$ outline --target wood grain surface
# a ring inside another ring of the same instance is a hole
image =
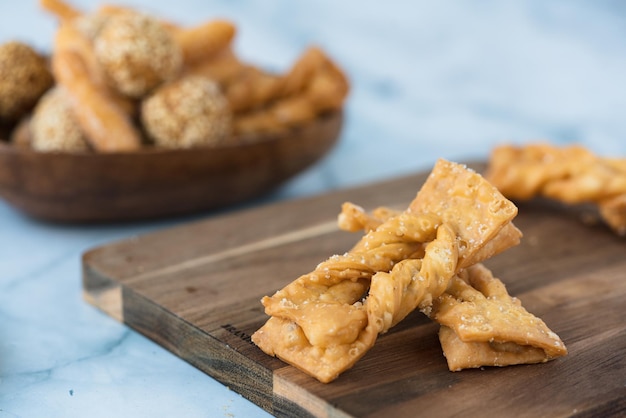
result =
[[[367,417],[463,416],[566,417],[624,416],[626,412],[626,240],[617,237],[601,224],[588,224],[589,208],[568,208],[541,200],[518,205],[520,212],[514,223],[525,233],[520,245],[485,262],[529,311],[542,318],[567,344],[569,355],[544,364],[449,372],[436,334],[438,326],[419,313],[414,313],[378,340],[374,348],[351,369],[329,384],[321,383],[277,359],[264,355],[249,338],[266,320],[259,298],[280,288],[330,256],[347,251],[360,236],[338,230],[335,223],[342,202],[351,201],[369,209],[382,205],[404,208],[415,195],[426,177],[425,173],[306,199],[279,203],[206,220],[99,247],[83,254],[85,299],[150,338],[276,416]],[[480,171],[483,165],[470,165]]]

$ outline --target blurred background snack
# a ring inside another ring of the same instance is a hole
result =
[[[21,42],[12,41],[0,45],[0,121],[14,122],[31,110],[44,92],[53,85],[53,80],[47,65],[45,58],[28,45]]]
[[[149,16],[138,13],[129,13],[111,15],[104,23],[102,27],[93,40],[95,55],[112,87],[121,94],[134,98],[139,98],[144,96],[162,83],[176,78],[181,71],[182,63],[182,51],[174,39],[161,23]]]
[[[313,123],[320,116],[341,110],[349,89],[347,77],[320,47],[309,47],[283,75],[240,60],[232,46],[238,29],[234,23],[223,19],[212,19],[196,25],[186,26],[127,7],[104,4],[92,11],[83,11],[61,0],[41,0],[40,5],[59,21],[50,52],[53,81],[44,59],[24,44],[5,46],[7,59],[21,61],[20,67],[11,71],[13,78],[37,77],[32,89],[20,93],[24,100],[7,100],[13,93],[8,86],[0,90],[0,104],[7,109],[0,110],[7,120],[14,121],[34,107],[41,94],[55,82],[63,86],[68,96],[68,106],[58,111],[64,114],[70,112],[90,147],[61,146],[57,139],[48,143],[60,145],[48,148],[34,147],[34,151],[79,152],[132,152],[150,145],[171,148],[187,148],[199,146],[215,146],[232,143],[257,141],[263,136],[284,133],[296,127]],[[20,137],[28,134],[30,129],[22,129]],[[42,138],[32,143],[42,145]],[[194,86],[200,89],[193,95]]]
[[[84,151],[88,149],[87,141],[75,117],[69,102],[70,99],[63,87],[59,86],[49,90],[38,103],[35,109],[30,123],[31,141],[31,145],[34,150],[46,152],[53,151]]]
[[[187,76],[162,86],[143,101],[141,108],[141,120],[149,136],[157,146],[173,148],[188,148],[200,145],[214,146],[226,142],[232,134],[231,122],[232,118],[231,112],[226,99],[215,82],[207,78],[199,76]]]

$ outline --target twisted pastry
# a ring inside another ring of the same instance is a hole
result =
[[[425,309],[445,290],[449,281],[462,265],[484,255],[484,249],[516,215],[516,207],[476,173],[460,165],[440,160],[408,210],[390,218],[368,233],[345,256],[335,256],[320,265],[311,273],[302,276],[272,296],[263,298],[262,302],[270,319],[252,336],[252,340],[267,354],[276,356],[324,382],[329,382],[355,363],[374,343],[378,334],[386,331],[417,307]],[[504,249],[492,247],[489,251],[500,251]],[[515,241],[499,240],[507,245]],[[362,298],[369,286],[369,296]]]
[[[373,346],[379,330],[370,325],[369,313],[362,299],[369,286],[370,277],[378,270],[388,271],[395,261],[406,258],[422,248],[422,242],[433,238],[438,226],[435,218],[427,215],[421,218],[403,214],[368,234],[349,252],[342,256],[334,256],[317,267],[312,273],[302,276],[272,296],[263,298],[266,313],[273,316],[251,338],[268,355],[275,355],[323,382],[334,380],[340,373],[349,368]],[[409,235],[397,236],[394,232],[399,225],[407,222],[418,224],[414,240],[409,240]]]
[[[555,147],[548,144],[532,144],[521,147],[506,145],[495,148],[490,158],[486,178],[499,188],[504,195],[512,199],[525,200],[538,196],[542,196],[570,204],[591,203],[598,205],[603,220],[619,235],[626,236],[626,204],[623,203],[626,195],[626,159],[609,159],[596,156],[581,146]]]
[[[487,366],[501,366],[544,362],[567,354],[567,349],[558,336],[548,328],[544,322],[524,309],[518,299],[509,296],[503,283],[494,277],[486,267],[479,263],[459,272],[450,282],[446,290],[434,302],[431,308],[422,309],[430,318],[441,324],[439,337],[450,371]],[[386,214],[391,211],[380,207],[371,214],[364,213],[363,209],[351,204],[344,204],[340,216],[340,228],[353,231],[374,227],[384,221]],[[385,274],[379,273],[373,277],[369,295],[383,293],[374,290],[377,277]],[[387,300],[403,299],[396,287],[395,298],[387,296]],[[407,260],[401,263],[413,262],[417,260]]]
[[[352,304],[360,301],[369,286],[369,281],[377,271],[390,271],[397,262],[413,257],[424,255],[423,243],[434,240],[440,224],[437,218],[430,215],[416,216],[404,213],[389,220],[378,228],[365,235],[349,252],[343,255],[334,255],[324,262],[320,263],[313,272],[303,275],[270,297],[263,297],[262,302],[268,315],[277,315],[297,322],[314,345],[327,346],[336,341],[335,331],[345,336],[354,334],[359,329],[349,329],[342,325],[346,322],[346,318],[355,318],[352,324],[357,325],[361,322],[355,319],[365,316],[365,312],[359,305],[356,310]],[[320,308],[330,313],[324,322],[318,321],[316,317]],[[411,232],[400,235],[396,232],[404,225]]]

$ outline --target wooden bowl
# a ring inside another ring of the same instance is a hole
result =
[[[31,216],[48,221],[85,222],[127,221],[193,213],[239,203],[266,193],[309,166],[327,153],[339,137],[343,119],[341,111],[321,117],[309,124],[282,134],[268,135],[255,142],[212,148],[198,148],[183,150],[169,150],[149,148],[133,153],[42,153],[17,147],[0,140],[0,195],[13,206]]]

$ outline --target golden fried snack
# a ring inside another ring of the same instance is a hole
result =
[[[228,21],[222,20],[215,20],[207,22],[195,27],[189,28],[183,28],[173,31],[173,35],[182,52],[183,60],[186,65],[194,65],[211,59],[229,47],[236,34],[236,28],[234,24]]]
[[[44,152],[75,152],[85,151],[89,149],[86,138],[80,126],[77,121],[67,93],[62,86],[57,86],[47,92],[38,103],[33,113],[30,124],[30,144],[33,150]]]
[[[462,165],[440,161],[436,164],[427,181],[409,207],[408,211],[420,213],[426,208],[442,217],[442,222],[452,222],[457,228],[454,232],[459,236],[460,258],[459,268],[464,268],[493,256],[506,249],[519,244],[522,233],[510,222],[517,214],[517,208],[484,178],[472,170]],[[459,208],[468,207],[463,214],[449,208],[452,207]],[[438,181],[431,181],[432,177]],[[466,250],[472,247],[473,251]]]
[[[121,94],[134,98],[141,98],[164,82],[175,79],[181,72],[183,62],[181,49],[170,33],[160,22],[153,18],[139,13],[121,13],[111,15],[106,21],[93,42],[96,57],[107,77],[111,86]]]
[[[303,52],[291,68],[283,77],[282,96],[292,96],[301,93],[308,85],[321,66],[327,59],[323,51],[317,47],[310,47]]]
[[[313,47],[305,51],[287,74],[277,79],[270,79],[262,87],[248,88],[249,93],[236,95],[231,93],[230,97],[234,102],[235,117],[234,130],[236,134],[252,134],[262,132],[279,132],[287,128],[303,124],[326,112],[339,110],[344,102],[349,90],[349,85],[345,75],[321,49]],[[240,81],[236,79],[227,89],[236,90]],[[270,104],[258,110],[259,104],[266,102]]]
[[[241,62],[230,47],[226,49],[217,54],[210,59],[204,60],[196,64],[184,66],[184,75],[197,75],[212,79],[222,86],[225,91],[227,86],[239,77],[251,67]]]
[[[63,22],[67,22],[72,20],[81,16],[83,14],[77,9],[76,9],[69,4],[61,0],[40,0],[40,6],[45,10],[53,14],[57,17]]]
[[[261,133],[278,133],[283,132],[295,126],[302,125],[314,119],[318,115],[307,97],[302,95],[280,99],[269,106],[253,112],[235,114],[234,125],[234,132],[239,135],[253,135]]]
[[[363,208],[350,202],[346,202],[342,205],[340,214],[338,216],[338,224],[339,228],[345,231],[354,232],[364,230],[366,233],[377,228],[387,220],[395,216],[399,215],[402,211],[394,210],[389,208],[383,207],[376,208],[371,215],[366,213]]]
[[[299,95],[278,100],[266,107],[255,111],[235,114],[234,127],[234,132],[241,135],[263,133],[277,133],[313,120],[318,114],[308,97],[304,95]],[[250,102],[244,101],[241,107],[248,106]]]
[[[523,200],[539,196],[554,199],[569,204],[592,203],[606,208],[605,202],[626,194],[626,160],[607,159],[596,156],[581,146],[557,147],[542,143],[517,147],[510,145],[501,146],[494,149],[490,158],[488,170],[486,177],[509,198]],[[626,215],[620,215],[606,209],[600,213],[611,218],[604,218],[614,231],[621,235],[626,234],[626,224],[619,220]]]
[[[272,75],[253,67],[246,67],[239,71],[237,78],[231,79],[225,87],[227,97],[233,112],[244,112],[259,107],[270,102],[276,98],[280,92],[281,80],[279,76]]]
[[[567,354],[567,349],[559,337],[547,327],[544,322],[524,309],[518,299],[509,296],[503,283],[494,277],[490,271],[480,263],[468,268],[452,280],[445,293],[435,301],[430,317],[442,325],[439,336],[450,371],[487,366],[503,366],[544,362]]]
[[[253,334],[252,340],[266,353],[280,358],[323,382],[333,381],[341,372],[349,368],[373,346],[379,330],[368,324],[368,312],[361,299],[369,286],[369,280],[376,271],[388,271],[398,261],[423,253],[423,243],[432,240],[437,232],[437,219],[429,215],[418,217],[406,214],[402,214],[369,233],[349,252],[341,256],[334,256],[320,265],[312,272],[299,278],[272,296],[263,298],[266,313],[272,316],[263,327]],[[399,236],[395,233],[401,224],[410,226],[411,233]]]
[[[141,109],[141,119],[144,127],[157,146],[173,148],[188,148],[201,145],[212,146],[219,145],[230,138],[232,116],[226,100],[216,83],[209,79],[198,76],[185,76],[173,82],[163,85],[143,101]]]
[[[377,333],[385,333],[417,308],[424,312],[430,312],[432,302],[446,290],[449,282],[458,270],[459,254],[460,249],[457,242],[457,238],[451,226],[445,223],[437,229],[437,238],[426,245],[424,257],[420,259],[406,259],[396,264],[390,272],[380,271],[372,277],[368,296],[366,302],[369,326],[373,326]]]
[[[542,321],[524,310],[519,300],[510,297],[506,291],[504,284],[492,276],[491,272],[480,263],[467,268],[454,277],[443,294],[435,300],[431,309],[421,309],[429,316],[442,324],[439,334],[444,353],[451,371],[486,366],[501,366],[544,362],[566,354],[567,350],[556,334],[552,333]],[[352,231],[374,227],[382,222],[389,210],[385,208],[379,208],[371,214],[367,214],[360,208],[351,204],[344,204],[340,216],[339,228]],[[370,294],[379,293],[373,290],[378,273],[372,280]]]
[[[341,108],[348,93],[349,89],[349,85],[347,77],[339,67],[327,57],[322,66],[322,67],[311,81],[306,92],[317,112],[320,113],[337,110]]]
[[[53,84],[53,79],[45,59],[29,46],[20,42],[12,41],[0,45],[0,121],[15,122],[34,107],[37,101]]]
[[[52,59],[53,71],[59,84],[65,88],[70,98],[71,105],[77,120],[92,147],[97,151],[110,152],[117,152],[132,151],[138,149],[141,143],[141,136],[126,113],[105,95],[90,79],[88,70],[80,55],[69,50],[55,52]]]
[[[426,313],[430,312],[432,301],[444,292],[452,276],[460,269],[492,256],[519,243],[521,234],[510,221],[517,213],[517,208],[507,200],[475,172],[456,164],[444,163],[440,161],[434,168],[429,178],[436,178],[438,181],[427,181],[409,207],[408,211],[421,213],[426,209],[441,218],[443,224],[453,229],[448,232],[440,228],[437,239],[427,245],[426,254],[431,255],[420,260],[405,260],[394,267],[391,273],[379,272],[372,279],[368,301],[368,310],[370,321],[375,317],[382,325],[378,331],[384,333],[416,308]],[[451,239],[455,246],[450,245]],[[469,208],[470,203],[475,207]],[[443,231],[444,237],[439,236]],[[465,207],[464,212],[459,211]]]
[[[285,97],[290,96],[297,95],[308,90],[313,92],[313,96],[321,96],[316,99],[323,105],[327,105],[338,100],[343,100],[349,89],[349,84],[347,78],[341,69],[318,47],[310,47],[304,52],[292,67],[288,73],[283,76],[281,95]],[[332,97],[326,98],[330,103],[324,103],[323,95],[325,97],[332,88]]]
[[[329,382],[355,363],[374,343],[378,334],[385,331],[415,308],[427,309],[433,300],[445,290],[447,283],[459,268],[459,263],[475,259],[491,238],[497,237],[505,225],[509,224],[516,214],[516,207],[476,173],[457,164],[440,160],[408,210],[389,219],[367,234],[345,256],[334,256],[319,265],[312,273],[302,276],[272,296],[263,298],[262,302],[271,318],[251,339],[266,353],[278,357],[324,382]],[[481,228],[465,229],[466,224],[481,224]],[[369,294],[363,302],[360,298],[369,288]],[[501,241],[510,244],[513,240]]]

